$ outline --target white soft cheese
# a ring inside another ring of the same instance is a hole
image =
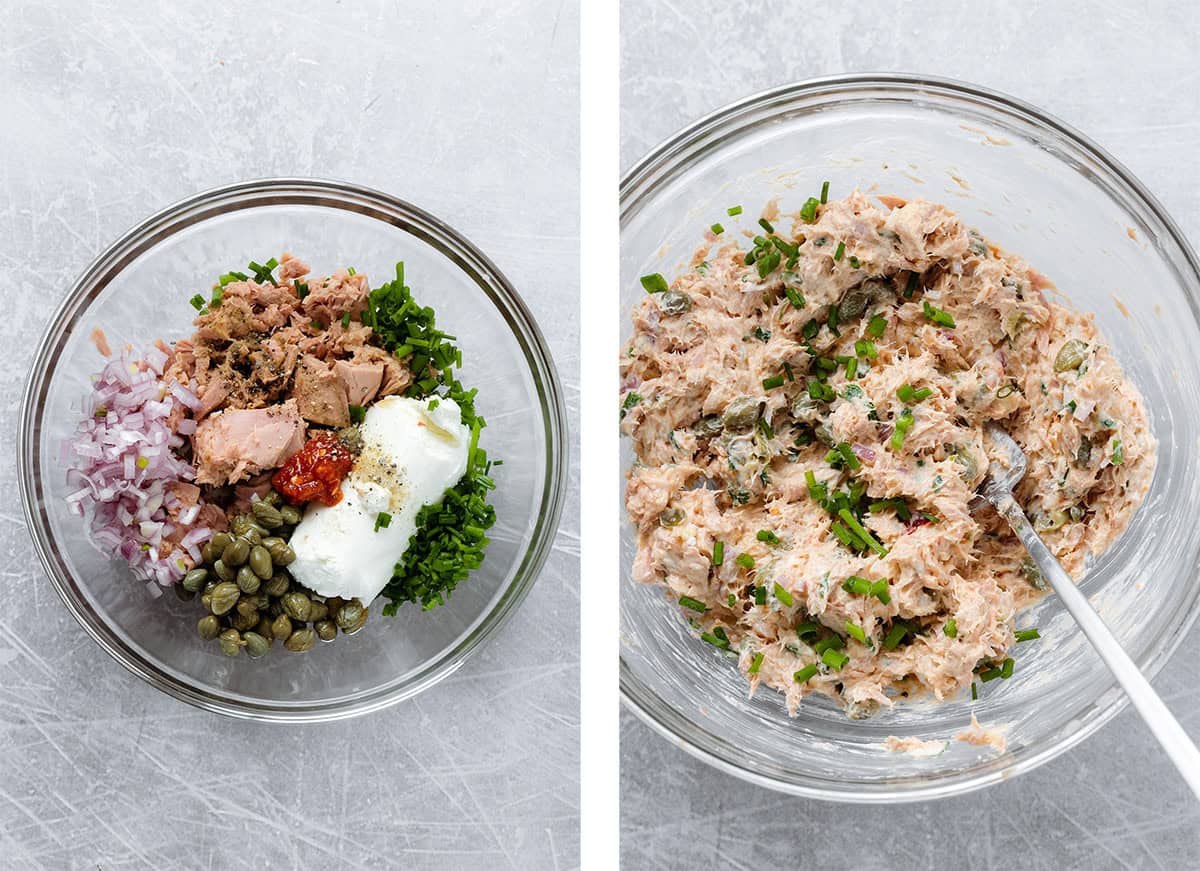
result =
[[[320,595],[359,599],[368,605],[385,587],[416,529],[415,518],[424,505],[440,502],[445,490],[455,485],[466,471],[470,432],[461,422],[461,411],[453,401],[441,398],[431,411],[428,401],[388,396],[368,408],[361,429],[363,449],[342,487],[343,497],[334,507],[312,503],[289,541],[297,557],[288,569],[297,580]],[[391,515],[390,525],[375,529],[380,512]]]

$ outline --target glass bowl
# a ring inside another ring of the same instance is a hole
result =
[[[660,145],[628,173],[621,185],[621,281],[624,336],[632,304],[642,295],[638,276],[657,271],[671,277],[683,269],[711,223],[720,221],[728,232],[752,228],[768,200],[779,198],[783,212],[794,211],[828,179],[834,198],[859,187],[867,192],[944,201],[995,243],[1022,256],[1051,278],[1072,305],[1091,312],[1145,399],[1159,445],[1158,468],[1148,497],[1117,544],[1090,567],[1081,585],[1140,668],[1153,676],[1176,647],[1197,615],[1199,539],[1193,525],[1200,503],[1200,321],[1200,276],[1195,255],[1161,206],[1124,167],[1078,132],[1020,101],[966,84],[900,75],[862,75],[810,81],[757,94],[707,116]],[[787,718],[781,695],[765,688],[749,700],[745,679],[720,652],[694,638],[662,591],[632,581],[633,531],[627,523],[622,537],[621,688],[624,700],[650,727],[702,760],[755,783],[798,795],[846,801],[889,802],[947,796],[992,784],[1041,764],[1083,740],[1122,709],[1126,699],[1055,597],[1049,596],[1018,618],[1018,626],[1039,626],[1043,639],[1017,647],[1015,678],[983,685],[978,702],[908,703],[864,721],[850,721],[827,699],[806,698],[796,719]],[[1003,726],[1008,750],[1002,753],[951,739],[969,724],[972,711],[985,726]],[[943,750],[923,756],[887,751],[882,743],[889,735],[946,741]],[[633,454],[625,439],[621,465],[627,470]],[[731,219],[725,209],[742,204],[745,214]]]
[[[39,558],[68,609],[102,648],[133,673],[179,699],[226,715],[261,720],[317,721],[347,718],[389,705],[422,691],[452,673],[510,617],[527,595],[549,551],[563,500],[566,434],[562,393],[550,354],[529,311],[497,267],[461,235],[424,211],[387,195],[348,184],[280,178],[237,184],[202,193],[165,209],[124,235],[85,270],[55,315],[35,355],[22,409],[19,476],[25,512]],[[490,421],[481,443],[503,465],[495,468],[497,518],[483,565],[442,606],[426,612],[409,603],[393,618],[380,616],[378,604],[364,630],[296,657],[276,648],[261,660],[230,659],[195,634],[201,606],[167,593],[154,601],[122,562],[105,559],[88,541],[81,519],[65,510],[66,485],[59,447],[76,426],[80,402],[103,361],[87,337],[94,327],[103,328],[114,349],[128,342],[141,349],[158,337],[169,341],[191,335],[194,312],[187,300],[197,292],[206,295],[216,275],[286,251],[300,255],[319,275],[347,265],[366,273],[374,287],[394,276],[395,262],[403,259],[415,299],[436,309],[439,327],[456,336],[463,352],[462,383],[478,387],[477,411]]]

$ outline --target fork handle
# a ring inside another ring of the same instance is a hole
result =
[[[1200,800],[1200,752],[1158,695],[1074,582],[1037,534],[1022,509],[1009,492],[995,498],[992,503],[1014,530],[1043,574],[1129,697],[1133,704],[1196,796]]]

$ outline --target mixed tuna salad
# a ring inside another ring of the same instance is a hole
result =
[[[810,692],[832,697],[854,718],[918,695],[940,700],[1014,674],[1014,645],[1039,638],[1037,627],[1018,627],[1019,612],[1042,595],[1046,585],[1001,517],[972,498],[988,472],[987,422],[998,421],[1026,451],[1030,470],[1015,494],[1050,548],[1075,578],[1120,535],[1149,488],[1156,448],[1140,393],[1126,378],[1091,318],[1049,299],[1050,281],[1021,259],[998,249],[941,204],[853,195],[827,202],[828,185],[796,214],[782,219],[771,208],[741,244],[715,223],[687,271],[670,282],[657,273],[641,278],[648,295],[633,308],[633,333],[622,354],[621,427],[637,454],[627,482],[626,506],[638,533],[633,577],[663,587],[703,640],[735,657],[753,692],[762,683],[784,694],[791,714]]]
[[[193,296],[195,334],[170,344],[158,339],[140,355],[128,346],[114,353],[101,329],[91,337],[109,363],[94,378],[75,437],[63,448],[71,461],[68,502],[85,521],[92,541],[107,556],[122,559],[156,597],[168,586],[182,599],[203,604],[196,631],[228,655],[263,656],[277,640],[286,650],[301,651],[361,629],[377,596],[389,616],[407,601],[435,608],[481,563],[495,515],[487,500],[492,465],[478,441],[485,422],[474,410],[475,393],[453,377],[462,353],[436,325],[434,311],[415,302],[398,263],[395,279],[372,291],[365,276],[350,268],[312,279],[307,264],[289,254],[221,276],[208,295]]]

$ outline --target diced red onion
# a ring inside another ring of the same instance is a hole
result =
[[[860,460],[873,461],[876,457],[876,453],[873,449],[857,443],[852,445],[852,451]]]

